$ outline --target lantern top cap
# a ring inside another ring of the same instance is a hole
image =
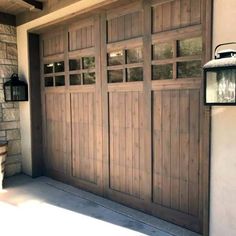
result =
[[[226,69],[228,67],[236,67],[236,57],[226,57],[228,58],[214,59],[206,63],[203,67],[203,69],[224,68]]]
[[[8,81],[4,83],[4,86],[17,86],[26,85],[26,83],[24,81],[20,80],[19,79],[18,75],[15,73],[14,72]]]

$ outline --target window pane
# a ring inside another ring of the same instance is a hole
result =
[[[173,65],[171,64],[168,64],[164,65],[154,65],[152,69],[152,79],[155,80],[161,80],[172,79],[173,77]]]
[[[56,76],[55,79],[55,85],[58,86],[64,86],[65,84],[65,77],[63,76]]]
[[[83,84],[94,84],[95,82],[95,72],[91,72],[93,73],[84,73],[83,76]]]
[[[44,82],[45,87],[52,87],[53,85],[53,77],[45,77]]]
[[[127,81],[131,82],[132,81],[143,81],[143,68],[141,67],[137,67],[139,68],[128,68],[127,71]]]
[[[189,78],[196,77],[200,77],[202,76],[201,61],[190,61],[186,62],[178,62],[177,64],[177,68],[178,78],[186,78],[191,77]]]
[[[206,89],[207,87],[206,96],[206,102],[211,103],[235,103],[236,99],[235,91],[236,77],[235,75],[236,71],[235,69],[225,69],[227,70],[217,71],[208,71],[207,74],[207,84]]]
[[[64,62],[62,61],[60,62],[55,62],[54,64],[56,74],[58,72],[64,72]]]
[[[108,66],[117,65],[122,65],[124,62],[123,55],[123,51],[121,51],[123,50],[119,51],[108,53]]]
[[[53,63],[49,63],[51,64],[44,64],[44,73],[46,74],[53,73]]]
[[[70,75],[70,85],[81,85],[81,75],[79,74],[72,74],[74,75]]]
[[[95,68],[95,57],[83,57],[82,59],[83,65],[83,69],[90,69]]]
[[[153,45],[153,60],[166,59],[173,58],[173,50],[172,43],[161,43]]]
[[[75,70],[80,70],[81,69],[80,64],[80,59],[71,59],[73,60],[69,60],[69,69],[70,71]]]
[[[182,57],[183,56],[201,55],[202,51],[202,38],[200,37],[196,37],[198,38],[187,39],[178,41],[178,56]]]
[[[108,82],[111,83],[123,82],[123,70],[109,70],[108,73]]]
[[[133,48],[135,49],[130,49],[126,50],[127,64],[134,63],[138,63],[143,61],[143,53],[142,48]]]

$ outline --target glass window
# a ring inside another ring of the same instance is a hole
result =
[[[64,62],[62,61],[60,62],[55,62],[54,64],[56,74],[58,72],[64,72]]]
[[[65,78],[62,74],[62,76],[56,76],[55,79],[55,86],[64,86],[65,84]]]
[[[83,57],[82,59],[83,69],[91,69],[95,68],[95,57]]]
[[[142,48],[133,48],[135,49],[130,49],[126,50],[126,58],[127,64],[134,63],[138,63],[143,62],[143,53]]]
[[[123,52],[122,50],[118,51],[108,53],[108,66],[118,65],[122,65],[124,63]]]
[[[134,81],[143,81],[143,69],[142,67],[138,67],[136,68],[128,68],[127,71],[127,81],[131,82]]]
[[[173,47],[171,42],[166,42],[168,43],[160,43],[153,45],[153,60],[168,59],[173,58]]]
[[[74,74],[70,75],[70,85],[81,85],[81,75],[79,74]]]
[[[44,64],[44,74],[54,73],[53,72],[53,63],[48,63],[50,64]]]
[[[44,79],[44,83],[45,87],[53,87],[53,77],[45,77]]]
[[[80,70],[81,68],[80,63],[80,59],[72,59],[70,60],[69,61],[69,70],[71,71],[76,70]]]
[[[201,61],[189,61],[187,62],[178,62],[177,65],[177,70],[178,78],[187,78],[200,77],[202,76]]]
[[[200,37],[196,37],[198,38],[194,38],[181,40],[178,41],[178,56],[181,57],[186,56],[201,55],[202,51],[202,38]]]
[[[95,72],[91,72],[93,73],[84,73],[83,76],[83,84],[94,84],[95,82]]]
[[[152,68],[152,79],[155,80],[161,80],[172,79],[173,77],[173,65],[171,64],[167,64],[163,65],[154,65]]]
[[[108,73],[108,82],[111,83],[123,82],[123,70],[109,70]]]

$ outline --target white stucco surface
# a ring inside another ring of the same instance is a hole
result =
[[[232,236],[236,235],[236,107],[213,107],[212,110],[211,159],[211,179],[210,202],[210,236]],[[217,44],[236,41],[236,30],[235,26],[236,4],[236,0],[214,0],[213,34],[213,49]]]
[[[51,22],[70,16],[80,13],[84,12],[88,9],[97,5],[101,5],[117,0],[81,0],[76,3],[72,4],[68,6],[51,13],[32,21],[17,27],[17,40],[18,50],[19,60],[18,64],[18,68],[19,76],[25,78],[29,85],[30,84],[29,77],[29,70],[28,51],[27,36],[27,32],[37,27],[41,26],[46,25]],[[32,175],[32,167],[31,144],[31,132],[30,105],[30,101],[26,102],[20,104],[20,113],[21,121],[20,125],[21,131],[22,158],[22,170],[24,174]]]

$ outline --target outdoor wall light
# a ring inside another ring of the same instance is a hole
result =
[[[231,44],[236,44],[236,42],[229,42],[231,43],[219,44],[215,49],[215,58],[207,63],[203,66],[204,72],[204,90],[205,92],[204,97],[204,101],[206,105],[236,105],[236,50],[224,50],[217,53],[217,49],[221,46]]]
[[[27,84],[23,81],[19,80],[18,74],[13,73],[9,81],[5,82],[3,86],[4,90],[5,101],[7,102],[20,101],[28,101],[28,88]]]

